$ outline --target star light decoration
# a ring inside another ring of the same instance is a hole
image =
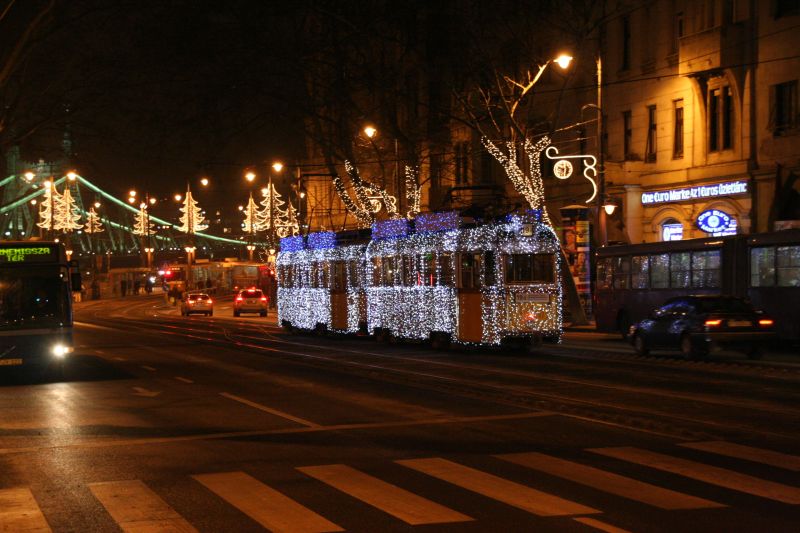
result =
[[[486,137],[481,138],[482,144],[503,167],[516,191],[524,197],[532,210],[541,210],[543,220],[549,227],[551,223],[545,205],[545,195],[540,162],[541,153],[551,142],[549,136],[545,136],[535,143],[526,138],[523,144],[523,149],[529,160],[529,170],[528,175],[521,169],[517,161],[517,152],[515,143],[506,143],[505,151],[499,148],[496,144]]]
[[[481,261],[479,276],[482,329],[478,343],[458,341],[467,344],[498,345],[505,336],[540,336],[560,339],[562,324],[561,308],[562,296],[560,283],[505,284],[503,280],[502,258],[509,254],[547,254],[553,257],[554,279],[558,280],[559,244],[555,232],[542,222],[539,214],[510,216],[507,221],[470,228],[461,228],[458,213],[436,213],[417,217],[414,234],[405,218],[375,223],[369,245],[337,246],[334,233],[311,234],[305,243],[301,236],[282,240],[277,262],[279,269],[278,310],[279,320],[304,329],[315,329],[321,323],[333,331],[330,284],[334,276],[334,263],[341,261],[346,265],[347,332],[357,332],[365,300],[368,331],[382,328],[401,338],[426,339],[433,333],[444,333],[457,341],[459,308],[456,261],[461,253],[480,253],[484,259],[491,253],[495,258],[494,262]],[[487,262],[494,270],[486,275]]]

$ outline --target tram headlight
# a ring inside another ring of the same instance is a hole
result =
[[[72,347],[62,343],[57,343],[52,347],[51,351],[52,355],[56,358],[61,359],[65,358],[67,354],[72,352]]]

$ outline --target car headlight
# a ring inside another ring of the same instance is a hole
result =
[[[53,346],[51,350],[53,356],[60,359],[66,357],[67,354],[73,352],[73,347],[69,346],[62,343],[58,343]]]

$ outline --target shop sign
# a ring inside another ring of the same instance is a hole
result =
[[[712,209],[701,212],[697,219],[697,226],[703,231],[707,233],[717,234],[723,232],[731,227],[733,222],[733,218],[725,212],[715,209]]]
[[[745,180],[727,182],[710,185],[703,185],[692,187],[649,192],[642,193],[641,200],[642,204],[654,204],[670,202],[687,201],[723,196],[727,196],[748,193],[748,182]]]

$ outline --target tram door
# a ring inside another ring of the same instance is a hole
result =
[[[464,342],[481,342],[483,334],[481,281],[482,254],[475,252],[466,252],[460,254],[458,265],[458,272],[457,289],[459,310],[458,323],[458,340]]]
[[[347,296],[346,271],[347,263],[343,261],[333,261],[331,264],[332,268],[330,286],[331,308],[332,318],[331,316],[332,328],[335,330],[342,331],[347,330],[348,322],[348,307]]]

